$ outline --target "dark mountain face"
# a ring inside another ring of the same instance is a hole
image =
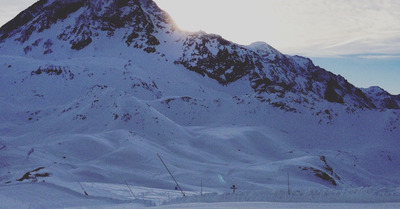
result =
[[[284,97],[288,92],[300,95],[307,95],[312,94],[317,98],[337,103],[349,103],[368,108],[375,108],[375,105],[366,96],[362,91],[355,87],[342,77],[333,74],[321,68],[314,65],[310,59],[297,56],[293,57],[281,54],[280,52],[265,44],[260,45],[255,48],[240,46],[226,40],[219,36],[200,33],[189,35],[183,43],[183,55],[174,63],[181,64],[191,70],[214,79],[223,85],[227,85],[249,75],[249,80],[254,91],[258,93],[276,94],[280,97]]]
[[[153,35],[159,29],[163,29],[167,32],[172,29],[164,26],[168,24],[169,17],[164,12],[157,8],[154,2],[147,0],[97,0],[85,1],[81,0],[63,1],[53,1],[41,0],[21,13],[15,18],[0,29],[0,41],[3,42],[8,39],[20,42],[22,44],[26,43],[31,37],[34,32],[41,33],[53,32],[57,35],[57,39],[69,43],[72,50],[80,50],[90,45],[95,38],[102,32],[106,32],[108,37],[112,38],[116,30],[121,29],[126,29],[123,39],[126,45],[142,49],[148,52],[155,52],[155,46],[160,44],[159,40]],[[72,23],[60,30],[55,31],[51,31],[52,26],[58,22],[64,22],[68,19],[73,19]],[[28,54],[33,46],[26,46],[23,50]],[[150,16],[147,11],[152,11]],[[36,43],[41,41],[36,39]]]
[[[238,45],[228,41],[219,36],[200,33],[189,35],[183,43],[183,55],[174,63],[181,64],[190,70],[194,71],[202,75],[206,75],[224,85],[231,83],[249,74],[256,69],[261,69],[262,65],[261,61],[256,53],[246,49]]]
[[[173,58],[175,64],[182,65],[188,69],[216,80],[223,85],[228,85],[240,79],[247,77],[254,92],[260,95],[276,95],[281,98],[286,97],[288,94],[336,103],[359,106],[366,108],[399,108],[396,101],[382,98],[380,102],[373,102],[371,96],[355,87],[342,77],[333,74],[313,64],[311,60],[303,57],[284,55],[266,44],[255,44],[248,46],[242,46],[228,41],[217,35],[211,35],[203,33],[195,33],[189,34],[181,31],[177,32],[171,18],[164,12],[151,0],[93,0],[89,1],[79,0],[60,1],[56,0],[40,0],[6,24],[0,30],[0,46],[6,42],[19,42],[28,57],[38,45],[43,45],[42,53],[46,55],[54,53],[53,45],[57,41],[68,44],[70,51],[79,51],[93,45],[99,45],[103,43],[96,43],[100,36],[104,35],[110,40],[117,39],[122,41],[115,48],[133,48],[140,49],[148,53],[154,53],[158,51],[158,46],[165,44],[159,40],[158,36],[170,36],[170,44],[181,45],[182,52],[181,56]],[[36,38],[46,34],[52,38],[45,40]],[[168,49],[161,52],[166,54],[171,53]],[[173,37],[174,30],[180,37]],[[123,34],[122,39],[114,34]]]
[[[0,41],[4,41],[5,39],[10,38],[17,35],[14,39],[23,43],[30,38],[31,34],[35,31],[42,32],[47,29],[49,29],[52,25],[58,21],[62,21],[70,14],[74,12],[83,6],[85,1],[58,1],[51,3],[47,0],[40,0],[26,10],[22,12],[18,15],[12,20],[3,26],[0,30]]]

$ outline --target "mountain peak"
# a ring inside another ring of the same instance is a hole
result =
[[[280,52],[268,44],[264,42],[254,42],[247,46],[246,47],[246,48],[251,50],[254,51],[259,54],[263,57],[270,60],[274,60],[276,58],[283,58],[284,55]]]
[[[93,0],[89,1],[79,0],[60,1],[56,0],[41,0],[22,12],[12,20],[3,26],[0,30],[0,42],[15,42],[23,45],[25,55],[29,54],[33,49],[47,41],[49,43],[41,50],[43,54],[51,54],[54,50],[50,47],[58,44],[63,49],[66,45],[73,50],[80,50],[85,48],[97,40],[101,42],[102,37],[110,38],[117,34],[119,36],[114,39],[122,39],[128,47],[140,48],[147,52],[152,53],[157,50],[153,47],[161,43],[154,34],[161,32],[170,33],[174,30],[174,25],[168,15],[160,9],[157,6],[152,0]],[[42,33],[49,30],[51,32]]]
[[[378,86],[372,86],[368,88],[364,88],[361,90],[367,91],[365,92],[376,93],[387,93],[384,89]]]
[[[382,88],[378,86],[370,86],[372,87],[360,89],[372,100],[372,101],[375,105],[375,106],[379,108],[394,109],[400,109],[400,96],[398,96],[392,95]]]

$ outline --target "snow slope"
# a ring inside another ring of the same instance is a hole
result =
[[[114,1],[110,0],[78,1],[39,1],[0,29],[0,186],[0,200],[7,203],[5,207],[74,207],[93,207],[125,203],[132,205],[125,181],[134,188],[136,194],[154,191],[159,198],[142,197],[132,204],[147,205],[156,204],[180,194],[169,191],[176,186],[157,157],[157,152],[161,155],[186,193],[192,196],[201,183],[208,192],[229,192],[230,185],[235,184],[240,190],[285,191],[289,174],[291,187],[300,191],[325,189],[342,190],[363,187],[396,188],[400,182],[400,137],[400,110],[395,106],[380,102],[390,97],[395,102],[399,102],[396,96],[384,94],[383,90],[359,90],[344,79],[316,66],[307,58],[286,56],[263,42],[241,47],[218,36],[201,33],[187,33],[177,30],[168,16],[151,1]],[[54,201],[42,201],[41,190],[54,195]],[[57,197],[66,195],[66,200],[59,202]],[[58,13],[60,7],[67,7],[64,13]],[[27,189],[30,193],[25,197],[21,197]],[[89,196],[83,195],[85,189]]]

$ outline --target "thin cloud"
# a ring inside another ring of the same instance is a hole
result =
[[[358,58],[369,59],[400,59],[400,55],[362,55],[357,57],[360,57]]]
[[[399,54],[400,24],[400,1],[396,0],[279,0],[250,0],[243,2],[227,0],[210,1],[186,0],[184,4],[181,0],[155,0],[161,7],[166,9],[183,29],[196,30],[203,30],[210,33],[217,33],[228,39],[241,44],[249,44],[256,41],[265,41],[284,53],[291,54],[298,54],[306,56],[336,56],[352,54],[373,53],[390,53]]]
[[[316,0],[310,0],[306,1],[295,1],[299,4],[303,2],[303,5],[298,7],[304,14],[303,20],[307,20],[303,24],[304,30],[298,33],[303,35],[305,42],[310,42],[315,44],[304,45],[299,44],[289,49],[288,53],[303,52],[307,55],[318,56],[318,54],[325,56],[333,55],[331,56],[366,53],[400,53],[400,19],[400,1],[388,0],[379,1],[359,0],[346,0],[338,1]],[[310,9],[316,11],[310,13]]]

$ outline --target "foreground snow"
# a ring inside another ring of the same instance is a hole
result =
[[[368,204],[346,203],[287,203],[265,202],[237,202],[235,203],[199,203],[185,204],[173,205],[156,207],[154,208],[161,209],[173,209],[171,208],[179,209],[181,208],[198,209],[206,208],[211,209],[230,209],[235,208],[258,209],[310,209],[321,209],[319,208],[342,209],[344,208],[349,209],[374,209],[378,208],[383,209],[400,208],[400,203],[384,203]]]
[[[376,208],[383,209],[396,209],[400,207],[400,203],[376,203],[372,204],[352,203],[286,203],[264,202],[238,202],[234,203],[197,203],[181,204],[164,206],[152,207],[155,209],[205,209],[203,208],[212,209],[233,209],[237,208],[256,209],[327,209],[325,208],[334,209],[376,209]],[[104,209],[108,208],[119,209],[131,209],[136,207],[129,204],[123,204],[119,205],[108,205],[92,207],[79,207],[75,209],[89,209],[95,208]],[[74,209],[76,208],[69,208]]]
[[[25,183],[2,186],[0,188],[0,208],[3,209],[38,209],[68,208],[71,209],[103,209],[110,208],[115,209],[134,208],[145,208],[149,207],[158,209],[177,208],[248,208],[252,209],[261,208],[334,208],[360,209],[379,208],[400,208],[399,189],[377,188],[362,188],[340,191],[329,190],[295,191],[289,196],[284,191],[243,191],[234,195],[229,193],[207,193],[202,196],[195,192],[186,192],[187,196],[182,198],[178,191],[143,187],[131,186],[132,192],[131,194],[126,185],[113,184],[81,183],[89,195],[84,195],[81,189],[70,185],[58,185],[40,182],[41,183]]]

